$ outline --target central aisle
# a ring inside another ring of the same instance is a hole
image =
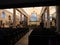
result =
[[[32,30],[28,30],[30,31],[18,41],[15,45],[28,45],[28,41],[29,43],[28,39],[30,34],[31,34]]]

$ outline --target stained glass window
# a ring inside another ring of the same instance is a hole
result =
[[[37,21],[37,17],[35,13],[32,13],[30,20],[31,21]]]
[[[5,18],[6,17],[5,12],[2,12],[2,18]]]

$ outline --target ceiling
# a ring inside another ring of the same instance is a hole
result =
[[[6,10],[12,13],[13,13],[13,9],[4,9]],[[20,14],[16,9],[16,15],[21,16],[18,14]]]
[[[30,14],[34,12],[37,13],[39,15],[41,12],[42,7],[31,7],[27,8],[22,8],[28,15],[32,15]],[[13,9],[4,9],[6,10],[12,13],[13,13]],[[16,14],[19,15],[19,13],[16,9]]]
[[[25,13],[28,13],[25,15],[32,15],[32,13],[37,13],[37,15],[40,15],[41,12],[43,7],[26,7],[28,8],[22,8],[24,12],[25,10]],[[49,12],[51,16],[55,11],[56,13],[56,7],[54,6],[50,6],[49,9],[50,11]],[[13,13],[13,9],[4,9],[6,10],[12,13]],[[20,16],[20,14],[16,9],[16,15]],[[56,15],[52,15],[55,17],[56,17]],[[20,7],[19,9],[21,9]]]
[[[12,13],[13,13],[13,9],[4,9],[6,10]]]
[[[40,14],[42,10],[42,7],[29,7],[25,8],[21,8],[29,15],[30,15],[34,12],[35,13],[37,13],[37,15],[41,15]],[[56,10],[55,11],[55,6],[50,6],[49,10],[50,9],[49,13],[50,11],[50,14],[54,13]],[[13,13],[13,9],[12,8],[10,9],[4,9],[6,10],[12,13]],[[16,15],[19,15],[19,13],[16,9]],[[52,10],[53,10],[53,11],[52,12]]]
[[[38,14],[38,16],[41,12],[42,7],[30,7],[28,8],[21,8],[29,15],[30,15],[34,12]]]

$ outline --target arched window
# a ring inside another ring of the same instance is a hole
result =
[[[24,21],[24,15],[22,15],[22,21]]]
[[[52,21],[52,15],[50,15],[50,21]]]
[[[34,13],[33,12],[30,18],[30,21],[37,21],[37,15]]]
[[[5,12],[2,12],[2,18],[5,18],[6,17]]]

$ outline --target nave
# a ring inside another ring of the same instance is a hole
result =
[[[28,31],[29,33],[29,29],[27,28],[16,28],[18,29],[14,28],[0,28],[0,44],[2,45],[6,44],[4,45],[15,45],[15,43],[21,39]]]
[[[31,33],[33,30],[29,30],[28,34],[27,32],[26,35],[25,35],[14,45],[28,45],[29,41],[29,37]]]

